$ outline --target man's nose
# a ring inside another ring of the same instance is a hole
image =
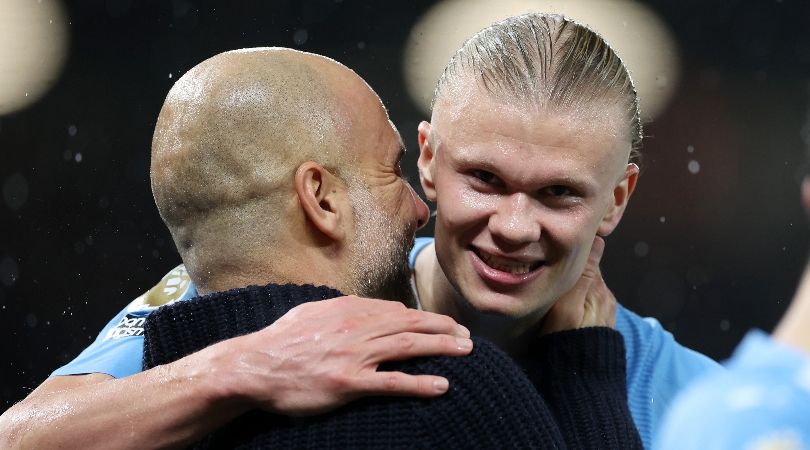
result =
[[[539,241],[541,234],[541,226],[535,210],[532,205],[532,199],[524,193],[515,193],[499,201],[495,210],[489,219],[489,229],[493,236],[501,239],[511,244],[520,244]]]
[[[429,211],[427,206],[425,202],[424,202],[410,185],[407,185],[414,200],[417,222],[417,229],[420,229],[426,225],[428,221],[429,215]]]

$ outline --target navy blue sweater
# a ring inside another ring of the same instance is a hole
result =
[[[413,374],[437,374],[450,379],[450,391],[434,399],[395,397],[365,398],[323,415],[303,418],[292,418],[260,411],[250,412],[215,431],[193,447],[202,449],[225,448],[251,449],[256,448],[375,448],[398,449],[431,448],[536,448],[549,449],[582,448],[624,449],[641,448],[640,440],[627,407],[623,342],[620,334],[608,328],[587,328],[540,337],[535,354],[524,365],[524,370],[487,340],[475,339],[473,352],[467,357],[434,357],[384,364],[379,370],[396,370]],[[340,296],[341,292],[325,287],[270,284],[216,293],[163,307],[149,315],[145,325],[144,369],[171,362],[222,340],[257,331],[272,323],[298,304]]]

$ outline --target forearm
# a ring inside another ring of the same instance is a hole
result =
[[[538,345],[537,362],[530,376],[551,408],[559,424],[568,448],[620,448],[625,449],[642,448],[640,438],[632,418],[627,402],[624,344],[620,334],[608,328],[594,327],[555,333],[542,337]]]
[[[102,381],[56,390],[47,382],[30,396],[7,411],[0,418],[0,447],[20,449],[59,448],[108,449],[180,448],[192,442],[241,413],[242,409],[233,402],[222,401],[207,387],[211,384],[171,366],[160,366],[148,371],[120,379],[108,378]]]

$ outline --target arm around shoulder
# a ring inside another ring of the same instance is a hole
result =
[[[123,449],[164,448],[179,448],[240,413],[240,409],[216,397],[219,393],[209,387],[213,384],[204,382],[183,369],[179,360],[177,368],[162,366],[124,378],[117,379],[105,374],[93,374],[52,377],[45,381],[27,397],[0,416],[0,447],[16,449],[61,448],[119,448]]]

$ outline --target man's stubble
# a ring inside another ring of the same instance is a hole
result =
[[[399,301],[409,307],[416,307],[416,302],[410,284],[410,271],[408,263],[408,255],[413,242],[413,230],[410,225],[384,210],[367,186],[360,180],[354,177],[349,182],[349,195],[355,217],[356,235],[351,245],[350,276],[355,292],[359,296]]]

